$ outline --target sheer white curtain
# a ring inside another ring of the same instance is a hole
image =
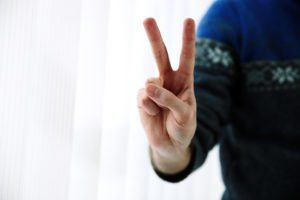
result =
[[[69,178],[69,173],[72,149],[73,120],[76,84],[76,78],[80,21],[80,0],[0,0],[0,7],[0,200],[64,200],[68,198]]]
[[[198,21],[211,3],[211,0],[191,1],[167,0],[162,1],[156,0],[110,0],[103,12],[98,12],[99,8],[95,5],[101,6],[98,1],[89,0],[83,2],[81,37],[81,59],[78,76],[79,86],[82,91],[77,94],[77,99],[81,99],[76,108],[80,108],[81,112],[77,112],[77,116],[84,116],[84,121],[88,121],[86,128],[77,133],[78,141],[83,141],[82,146],[78,143],[78,149],[86,146],[88,160],[94,149],[100,144],[99,155],[94,154],[94,159],[89,160],[92,164],[89,171],[86,167],[85,174],[77,172],[77,176],[90,177],[97,185],[93,185],[82,192],[82,196],[89,196],[96,191],[97,199],[113,200],[117,199],[136,200],[144,199],[157,200],[205,199],[209,200],[220,199],[223,189],[220,177],[220,172],[217,148],[211,153],[205,166],[192,175],[186,180],[178,184],[169,184],[161,181],[154,173],[149,162],[146,139],[138,117],[136,106],[136,98],[137,90],[144,85],[146,78],[157,75],[157,71],[146,36],[143,29],[142,22],[145,17],[151,16],[157,19],[167,46],[173,66],[177,66],[181,42],[182,21],[187,17],[191,17]],[[77,194],[81,185],[90,185],[88,181],[84,184],[79,182],[73,194]],[[100,57],[97,45],[105,49],[102,55],[102,61]],[[101,115],[94,110],[102,110]],[[89,24],[89,27],[84,27],[83,24]],[[88,134],[91,139],[85,139]],[[100,143],[90,141],[98,141],[100,136]],[[95,120],[90,120],[93,115]],[[94,148],[89,145],[94,143]],[[94,84],[103,82],[97,86]],[[89,96],[86,91],[90,91]],[[98,123],[100,118],[102,123]],[[91,131],[91,127],[96,128]]]
[[[145,17],[151,16],[156,18],[161,29],[173,66],[177,66],[181,40],[182,21],[187,17],[191,17],[198,21],[213,0],[184,1],[176,0],[26,0],[1,0],[0,5],[0,200],[43,200],[47,199],[64,200],[117,200],[121,199],[132,200],[161,200],[202,199],[213,200],[220,199],[223,188],[221,181],[217,149],[213,150],[204,166],[180,184],[171,184],[161,181],[154,173],[150,165],[147,149],[147,141],[139,120],[136,105],[136,97],[137,91],[148,77],[157,75],[156,67],[141,23]]]

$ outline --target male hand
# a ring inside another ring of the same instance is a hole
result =
[[[188,164],[190,157],[190,147],[191,141],[195,133],[196,125],[196,103],[193,84],[193,74],[195,58],[195,22],[191,19],[185,19],[184,24],[182,41],[182,48],[178,70],[174,71],[170,64],[167,51],[156,23],[154,19],[149,18],[144,21],[144,26],[152,48],[154,56],[159,72],[159,77],[155,78],[151,78],[146,81],[144,88],[140,89],[138,96],[138,105],[141,121],[147,136],[148,141],[151,149],[154,162],[159,169],[167,173],[175,173],[183,168]]]

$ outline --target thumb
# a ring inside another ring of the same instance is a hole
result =
[[[180,99],[171,92],[166,89],[154,84],[147,84],[146,87],[146,92],[149,98],[151,98],[155,103],[161,107],[169,109],[174,116],[176,120],[179,125],[183,125],[187,120],[189,120],[191,114],[190,112],[189,105]]]

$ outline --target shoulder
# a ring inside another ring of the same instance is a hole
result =
[[[214,0],[210,7],[209,8],[208,13],[211,12],[218,12],[231,11],[235,10],[235,7],[240,5],[238,4],[240,4],[242,0]]]
[[[209,8],[206,13],[200,21],[197,28],[197,38],[207,38],[219,42],[226,44],[236,49],[239,45],[240,31],[240,23],[241,23],[239,14],[238,9],[238,2],[243,0],[215,0]]]
[[[224,66],[228,66],[232,65],[234,59],[237,55],[239,51],[242,35],[241,37],[240,25],[241,23],[239,13],[239,5],[238,3],[243,0],[215,0],[209,8],[204,16],[200,21],[197,28],[197,37],[198,39],[196,43],[197,49],[198,60],[201,59],[197,63],[204,60],[205,63],[214,66],[210,63],[215,63],[212,61],[222,61]],[[206,61],[211,57],[211,62]],[[219,65],[222,63],[216,63]]]
[[[214,21],[223,20],[229,20],[230,18],[234,18],[233,19],[237,17],[239,12],[238,13],[239,6],[240,8],[240,3],[238,3],[242,0],[215,0],[209,7],[206,13],[203,18],[202,17],[201,23],[203,23],[206,21],[216,20]]]

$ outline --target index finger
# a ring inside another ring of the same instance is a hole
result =
[[[158,27],[154,19],[152,18],[146,18],[144,22],[144,26],[147,33],[148,38],[150,42],[155,59],[160,75],[163,75],[168,72],[172,70],[169,59],[167,51],[162,38]]]
[[[185,74],[189,75],[193,75],[193,72],[195,60],[195,23],[193,19],[187,18],[184,22],[183,34],[182,43],[182,48],[180,58],[179,71],[183,72]]]

